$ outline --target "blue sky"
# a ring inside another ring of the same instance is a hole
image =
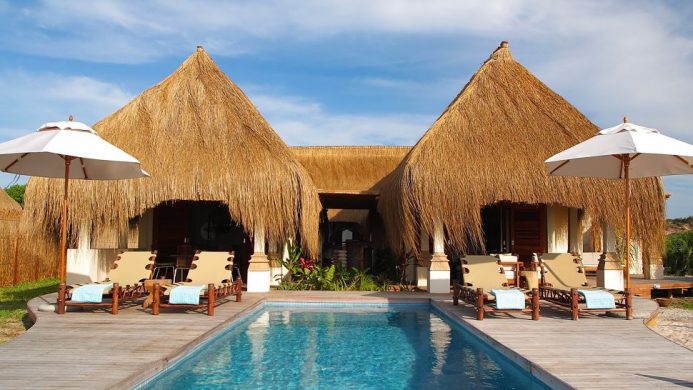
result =
[[[501,40],[509,40],[514,57],[601,127],[616,125],[625,114],[635,123],[658,128],[666,134],[693,143],[693,29],[693,2],[605,1],[558,2],[549,0],[467,1],[331,1],[197,2],[36,1],[0,2],[0,142],[34,130],[42,123],[65,118],[70,114],[87,123],[96,122],[172,72],[201,43],[218,64],[250,97],[277,132],[290,145],[370,144],[413,145]],[[672,194],[667,206],[669,217],[693,216],[693,176],[665,178],[666,190]],[[14,177],[3,175],[0,184],[9,184]]]

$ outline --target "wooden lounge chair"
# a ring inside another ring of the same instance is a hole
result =
[[[213,316],[217,299],[235,295],[237,303],[241,301],[242,289],[242,280],[239,276],[232,282],[233,252],[197,252],[194,257],[185,282],[166,285],[154,284],[152,294],[153,294],[152,315],[158,315],[161,308],[183,308],[187,309],[206,308],[208,316]],[[170,303],[171,291],[180,286],[203,286],[199,293],[199,304],[186,304]]]
[[[142,282],[150,278],[156,257],[156,251],[124,251],[119,254],[105,280],[93,284],[113,284],[111,288],[104,291],[103,297],[110,298],[110,302],[81,302],[72,300],[74,289],[88,284],[60,285],[58,293],[58,313],[63,314],[66,306],[92,307],[111,307],[111,314],[117,314],[120,303],[138,299],[147,294]]]
[[[539,292],[537,288],[530,291],[515,289],[524,293],[525,307],[521,309],[498,309],[496,303],[496,298],[490,290],[509,290],[504,270],[499,259],[494,256],[467,256],[463,261],[463,283],[453,283],[453,302],[456,306],[460,299],[476,307],[476,320],[483,320],[485,312],[531,312],[533,320],[539,320]]]
[[[568,253],[551,253],[540,256],[540,264],[542,276],[542,281],[540,289],[541,299],[570,308],[572,320],[577,320],[580,312],[626,312],[626,319],[632,319],[632,295],[630,291],[618,291],[588,286],[584,270],[579,257]],[[590,308],[586,306],[585,297],[577,290],[586,290],[605,291],[610,293],[614,296],[615,308],[606,309]]]
[[[497,256],[504,271],[507,280],[509,284],[520,288],[520,274],[524,267],[524,262],[518,261],[519,257],[518,255],[509,253],[500,253],[498,254],[489,254],[492,256]]]

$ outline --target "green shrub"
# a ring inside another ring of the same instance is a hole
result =
[[[693,274],[693,231],[686,231],[686,232],[671,234],[666,238],[666,248],[664,261],[665,273],[672,275],[689,275]]]
[[[24,185],[16,184],[5,188],[6,193],[18,203],[22,206],[24,205],[24,197],[26,186],[27,185]]]
[[[280,282],[278,289],[283,290],[303,290],[356,291],[381,291],[387,288],[387,281],[378,281],[370,274],[368,269],[362,270],[355,268],[348,270],[338,263],[327,266],[323,266],[312,260],[302,257],[302,250],[296,245],[288,243],[289,258],[280,260],[282,264],[289,272]]]

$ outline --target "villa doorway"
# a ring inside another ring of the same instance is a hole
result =
[[[248,263],[252,252],[252,242],[241,226],[235,223],[230,217],[227,206],[221,202],[207,201],[175,201],[163,203],[154,208],[153,218],[152,247],[158,251],[157,263],[175,265],[181,268],[189,265],[196,250],[205,251],[234,251],[235,264],[239,266],[243,279],[246,280]]]
[[[481,213],[486,253],[511,253],[519,255],[519,260],[530,261],[534,253],[546,253],[547,240],[546,233],[546,206],[542,204],[537,205],[510,203],[498,203],[482,208]]]

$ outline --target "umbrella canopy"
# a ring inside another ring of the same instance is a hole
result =
[[[550,174],[557,176],[572,176],[614,178],[625,178],[624,159],[614,157],[628,156],[629,164],[629,178],[636,178],[693,173],[693,145],[675,139],[662,134],[657,130],[625,122],[616,126],[599,131],[595,136],[547,159],[546,165]]]
[[[560,176],[598,177],[605,178],[624,179],[625,195],[626,242],[630,244],[630,179],[657,176],[688,174],[693,173],[693,145],[663,135],[658,130],[629,123],[625,117],[624,122],[616,126],[599,131],[595,136],[549,158],[545,162],[549,175]],[[629,261],[630,257],[630,245],[625,245],[625,288],[630,289]]]
[[[4,143],[0,143],[0,169],[7,172],[25,175],[58,178],[65,178],[65,156],[72,157],[76,160],[69,168],[69,177],[79,179],[123,179],[149,176],[140,167],[138,160],[99,137],[92,128],[83,123],[74,121],[45,123],[35,132]]]
[[[26,175],[59,178],[64,178],[64,194],[61,221],[61,235],[59,273],[61,286],[58,299],[58,314],[64,314],[65,306],[66,242],[69,178],[100,180],[136,178],[149,176],[140,167],[138,160],[121,150],[100,138],[92,128],[83,123],[74,121],[70,115],[69,121],[45,123],[34,133],[0,144],[0,170],[7,172]]]

